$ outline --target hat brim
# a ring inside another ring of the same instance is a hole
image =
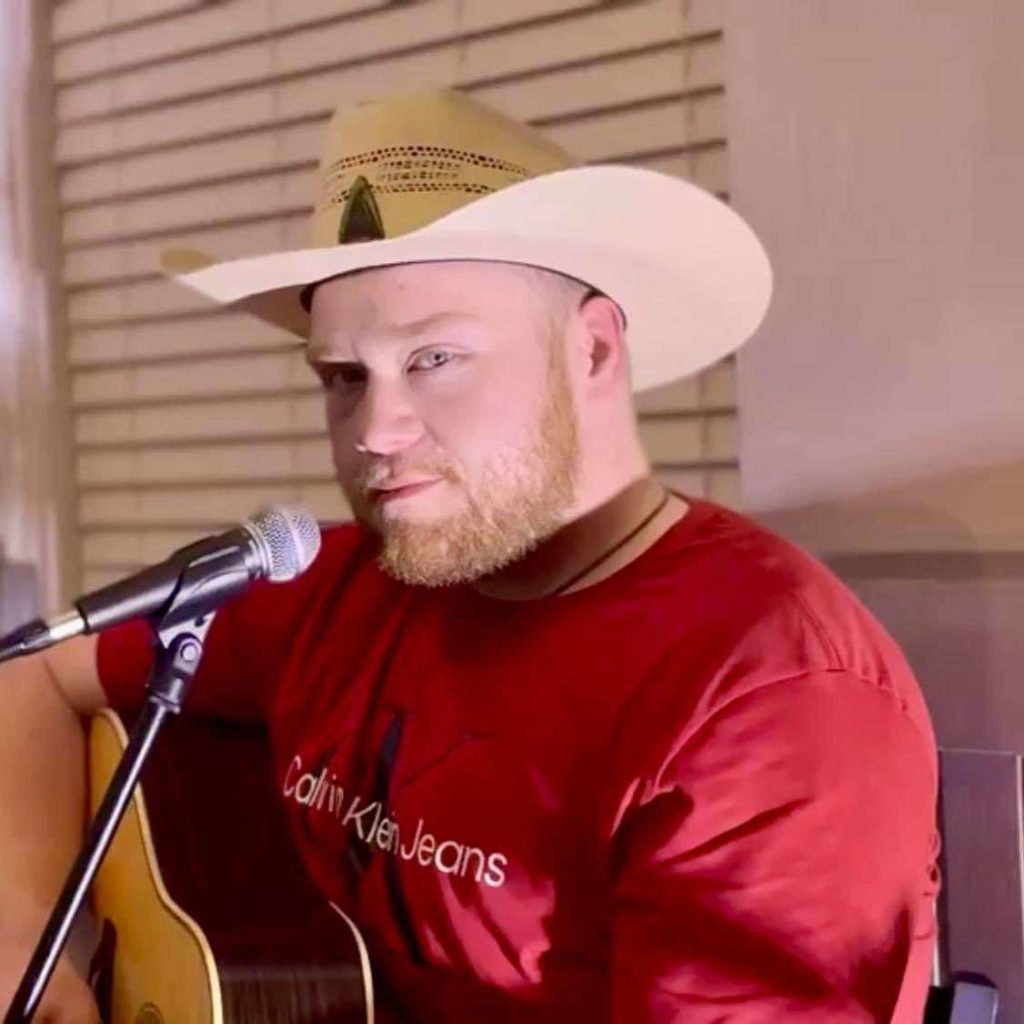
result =
[[[601,165],[571,168],[531,178],[473,201],[418,230],[388,239],[289,251],[221,262],[191,251],[170,250],[161,257],[162,269],[176,280],[216,302],[241,309],[306,339],[311,321],[299,298],[308,284],[359,270],[410,263],[464,260],[507,262],[549,269],[585,282],[614,299],[625,313],[634,391],[641,391],[699,371],[738,349],[759,326],[771,298],[772,278],[768,257],[753,231],[735,211],[699,187],[658,172],[625,166]]]

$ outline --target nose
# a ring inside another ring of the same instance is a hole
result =
[[[357,416],[355,443],[356,451],[381,456],[389,456],[407,449],[420,440],[424,432],[424,425],[400,382],[385,381],[378,378],[367,383]]]

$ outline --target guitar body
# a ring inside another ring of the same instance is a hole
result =
[[[94,968],[96,996],[107,1024],[326,1024],[373,1021],[372,983],[361,937],[352,922],[329,905],[308,880],[296,853],[273,782],[268,751],[258,730],[175,719],[160,734],[143,774],[142,788],[127,811],[93,886],[93,906],[103,932]],[[107,710],[93,718],[89,740],[91,807],[95,812],[128,740],[123,723]]]

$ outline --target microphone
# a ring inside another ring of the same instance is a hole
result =
[[[41,650],[81,633],[92,634],[132,618],[159,615],[174,599],[181,618],[200,618],[259,578],[281,583],[296,578],[310,566],[321,548],[320,530],[313,516],[302,505],[264,507],[237,528],[197,541],[174,552],[167,560],[77,599],[71,611],[48,620],[36,619],[0,639],[0,663]]]

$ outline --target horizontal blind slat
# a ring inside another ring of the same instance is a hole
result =
[[[162,561],[174,551],[201,538],[195,529],[166,529],[138,530],[124,529],[88,532],[84,535],[82,545],[82,557],[86,564],[95,565],[139,564],[144,565]]]
[[[679,0],[648,0],[618,3],[596,0],[523,0],[511,5],[490,0],[426,0],[398,5],[354,0],[347,9],[335,3],[333,26],[326,20],[307,31],[288,31],[294,26],[267,29],[265,14],[248,24],[238,16],[218,28],[242,28],[231,39],[197,33],[191,45],[182,45],[180,19],[174,19],[172,35],[147,32],[153,39],[133,40],[115,36],[59,48],[56,63],[58,117],[62,119],[115,112],[143,104],[201,95],[230,86],[255,85],[274,77],[295,76],[342,65],[371,65],[399,54],[456,43],[471,69],[481,67],[486,75],[495,74],[485,58],[496,55],[483,46],[472,54],[469,47],[492,36],[503,38],[535,21],[534,35],[510,41],[507,48],[563,56],[557,47],[570,41],[561,32],[571,24],[579,35],[595,37],[607,32],[626,49],[654,30],[660,39],[676,36],[680,22]],[[690,0],[683,31],[692,36],[720,31],[723,23],[722,0]],[[274,4],[287,11],[303,4]],[[498,69],[515,56],[499,57]],[[153,53],[154,41],[164,54]]]
[[[360,70],[347,73],[353,81],[331,81],[322,75],[305,81],[300,95],[295,84],[274,88],[265,86],[197,103],[183,104],[127,118],[62,130],[58,140],[59,152],[91,160],[86,165],[66,167],[59,182],[62,204],[79,204],[191,181],[209,172],[191,164],[168,166],[168,157],[189,145],[197,156],[218,152],[216,135],[224,136],[220,149],[262,132],[273,134],[282,127],[303,119],[326,123],[335,97],[384,91],[408,84],[413,68],[376,67],[372,82]],[[677,44],[662,44],[652,53],[649,47],[636,54],[608,43],[608,53],[586,65],[547,69],[533,62],[526,78],[467,88],[466,92],[523,120],[540,121],[662,95],[713,88],[723,81],[723,48],[719,37],[696,42],[681,61]],[[420,62],[415,76],[425,82],[446,81],[445,66],[428,66],[432,54],[417,54],[403,60]],[[119,155],[115,147],[136,151],[159,146],[155,152]],[[208,140],[207,147],[197,149],[197,136]],[[313,160],[317,151],[304,156]]]
[[[273,3],[266,0],[231,0],[214,4],[192,3],[193,11],[155,24],[115,27],[99,36],[56,46],[54,52],[54,78],[58,85],[124,68],[152,62],[171,60],[185,53],[217,47],[295,29],[307,23],[307,19],[280,17],[290,8],[301,12],[308,0],[293,0],[288,4]],[[330,6],[318,4],[309,10],[309,21],[344,18],[388,5],[388,0],[332,0]],[[423,14],[434,14],[451,4],[441,0],[408,5],[423,8]]]
[[[142,21],[151,21],[159,17],[184,12],[196,7],[198,0],[62,0],[54,3],[51,27],[51,39],[56,47],[77,37],[94,35],[100,32],[123,27]]]
[[[117,446],[145,444],[162,445],[178,441],[227,438],[239,439],[294,434],[318,434],[324,431],[323,399],[318,392],[304,395],[210,402],[187,406],[143,406],[133,409],[106,410],[81,413],[74,419],[76,444],[96,447],[100,445]]]
[[[734,356],[715,364],[696,378],[701,394],[700,403],[703,408],[736,408],[738,404],[737,360]]]
[[[312,389],[317,386],[315,377],[298,350],[237,357],[222,357],[127,368],[114,368],[74,374],[72,385],[72,405],[78,407],[87,405],[164,400],[188,396],[193,399],[205,396],[229,397],[233,394],[276,393],[284,389]]]
[[[58,47],[55,54],[55,78],[58,85],[158,65],[170,65],[178,75],[190,73],[189,60],[213,51],[229,60],[234,50],[263,43],[274,56],[274,69],[291,70],[337,61],[340,54],[349,60],[432,43],[463,34],[498,30],[516,21],[550,17],[594,6],[597,0],[517,0],[517,4],[500,4],[490,0],[417,0],[411,3],[389,3],[385,0],[336,0],[332,10],[320,12],[319,17],[280,20],[280,12],[302,7],[301,0],[287,4],[269,3],[265,0],[233,0],[191,15],[182,16],[160,25],[145,25]],[[256,67],[254,75],[269,74],[272,68]]]
[[[236,351],[249,353],[254,349],[294,348],[298,340],[288,332],[256,320],[245,314],[219,310],[212,315],[166,321],[78,330],[70,335],[70,362],[73,370],[80,373],[97,364],[116,364],[121,367],[142,363],[178,358],[190,359],[199,356]]]
[[[251,481],[325,480],[330,478],[330,459],[328,442],[324,437],[294,441],[236,444],[213,444],[176,449],[172,448],[130,451],[83,451],[78,454],[77,478],[81,488],[133,484],[178,485]]]
[[[136,489],[132,487],[102,491],[84,491],[79,500],[79,520],[87,528],[100,528],[118,525],[166,525],[207,527],[242,521],[263,505],[297,503],[305,504],[317,519],[326,521],[349,518],[350,511],[338,485],[333,480],[317,484],[298,484],[278,483],[266,485],[214,485],[198,491],[169,488]]]

